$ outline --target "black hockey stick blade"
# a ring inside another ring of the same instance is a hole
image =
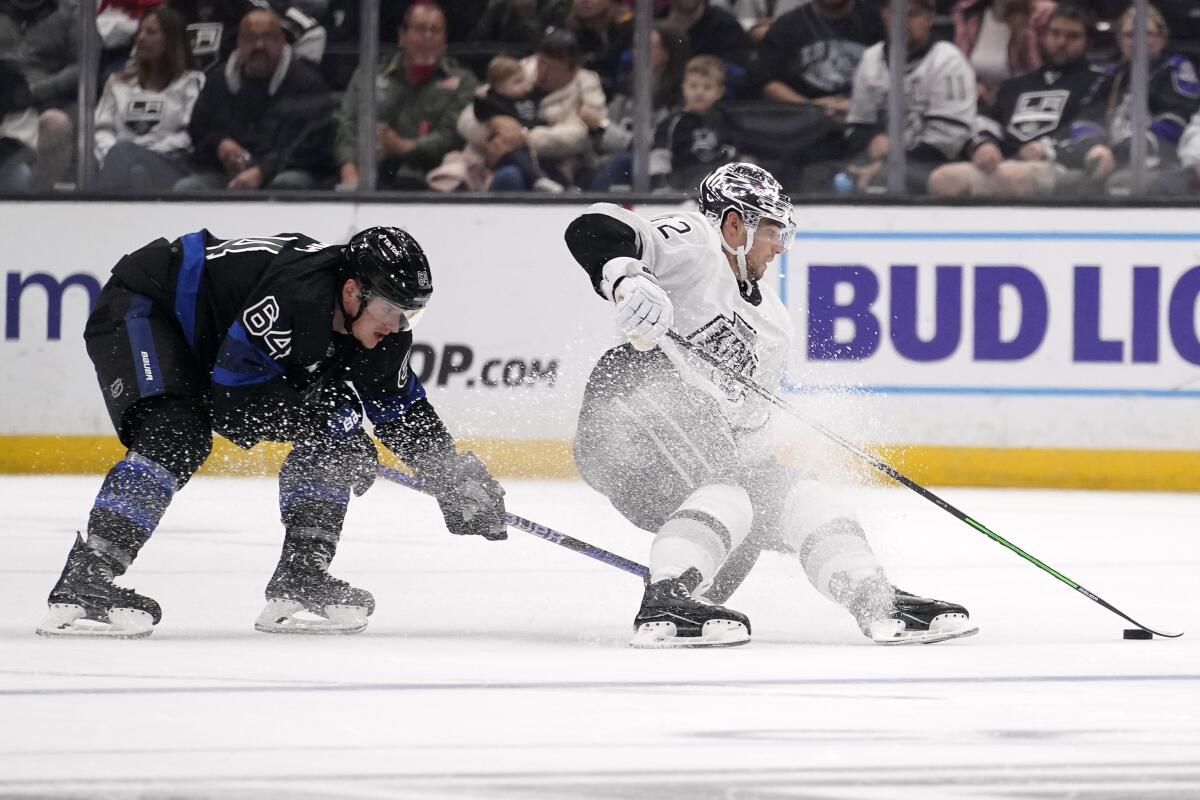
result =
[[[650,575],[648,567],[525,518],[505,512],[505,525],[534,535],[544,540],[610,565],[641,578],[644,584],[648,584]],[[379,466],[379,475],[392,482],[429,494],[422,479],[391,468]]]
[[[981,523],[973,519],[931,491],[911,479],[881,459],[867,452],[839,434],[808,416],[772,392],[724,364],[708,353],[697,347],[672,329],[666,335],[686,352],[714,367],[749,390],[841,446],[897,482],[916,493],[999,544],[1005,547],[1100,605],[1142,629],[1155,635],[1167,638],[1180,638],[1184,633],[1163,633],[1145,626],[1056,570],[997,534]]]

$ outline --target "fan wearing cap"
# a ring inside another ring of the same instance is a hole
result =
[[[601,298],[614,304],[617,325],[630,342],[606,351],[590,375],[578,421],[573,454],[582,477],[634,525],[655,534],[649,557],[650,579],[635,619],[632,646],[650,648],[727,646],[748,643],[751,631],[747,616],[722,605],[743,580],[764,547],[795,552],[813,586],[851,613],[864,634],[878,643],[930,642],[974,633],[963,607],[902,593],[888,582],[851,510],[838,509],[824,488],[777,460],[772,405],[728,375],[733,372],[773,393],[781,383],[792,342],[792,319],[777,293],[762,279],[774,258],[787,251],[793,238],[792,203],[770,172],[749,163],[733,163],[715,169],[700,183],[699,212],[679,212],[648,219],[613,204],[592,205],[566,228],[566,244]],[[690,352],[697,349],[722,366],[721,370]],[[682,348],[669,332],[687,341]]]
[[[503,491],[476,456],[459,450],[408,365],[413,331],[433,292],[432,271],[421,246],[404,230],[380,227],[359,232],[345,245],[327,245],[299,233],[223,240],[203,229],[171,242],[158,240],[120,259],[89,317],[84,336],[112,422],[128,453],[109,472],[90,512],[86,539],[77,537],[38,631],[43,635],[148,636],[162,616],[156,601],[115,584],[153,533],[173,497],[210,455],[214,430],[246,449],[263,440],[293,443],[279,473],[279,502],[285,535],[281,559],[266,588],[267,605],[255,623],[260,632],[351,633],[364,629],[374,604],[371,594],[329,575],[351,494],[361,495],[372,485],[378,468],[376,446],[363,427],[364,416],[372,422],[377,437],[427,483],[436,496],[450,532],[505,539]]]

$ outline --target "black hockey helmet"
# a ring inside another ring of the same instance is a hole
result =
[[[377,297],[403,309],[418,310],[426,306],[433,290],[430,266],[422,248],[410,234],[396,227],[372,227],[355,234],[345,247],[341,275],[342,282],[352,277],[361,284],[364,298]]]

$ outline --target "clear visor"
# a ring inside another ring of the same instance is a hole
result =
[[[425,309],[409,309],[395,304],[381,297],[370,295],[366,295],[366,311],[371,317],[397,331],[411,330],[417,324]]]
[[[795,226],[782,226],[771,220],[764,220],[755,232],[755,240],[762,240],[772,245],[778,245],[784,250],[789,249],[793,241],[795,233]]]

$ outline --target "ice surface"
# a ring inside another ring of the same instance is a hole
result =
[[[982,629],[976,637],[938,645],[886,648],[869,644],[846,614],[814,593],[791,558],[768,554],[729,605],[750,614],[755,640],[747,647],[704,651],[637,651],[626,647],[641,586],[635,577],[515,530],[506,544],[448,535],[432,500],[383,482],[353,503],[334,573],[374,592],[378,608],[365,634],[346,637],[269,636],[251,630],[281,542],[274,484],[266,480],[198,478],[181,493],[124,583],[159,600],[165,620],[145,641],[45,640],[32,635],[75,530],[84,524],[99,477],[0,478],[0,599],[0,795],[25,797],[212,798],[650,798],[1200,798],[1200,629],[1179,640],[1125,641],[1126,622],[911,493],[893,488],[861,491],[862,517],[894,581],[903,588],[964,603]],[[1145,624],[1171,629],[1193,627],[1200,551],[1200,496],[944,489],[946,499]],[[507,481],[510,510],[644,563],[650,541],[580,483]]]

